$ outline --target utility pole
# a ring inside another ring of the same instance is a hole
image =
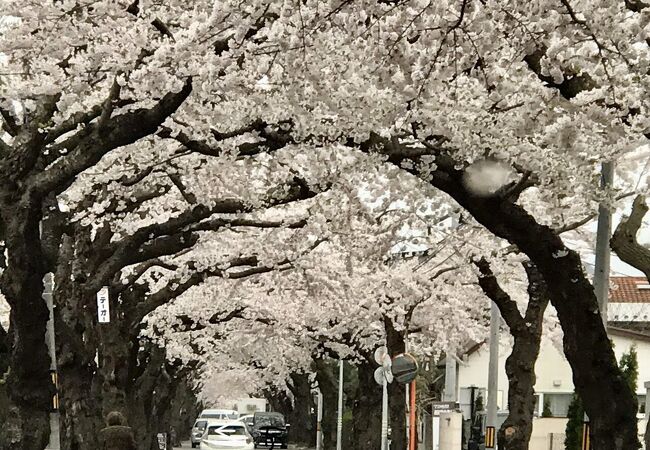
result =
[[[317,388],[317,429],[316,446],[316,450],[321,450],[323,442],[322,427],[323,403],[323,397],[320,388]]]
[[[388,395],[387,386],[388,382],[384,376],[382,386],[382,414],[381,437],[381,450],[388,450]]]
[[[344,368],[343,361],[341,358],[339,361],[339,380],[338,403],[337,433],[336,450],[342,450],[342,433],[343,411],[343,390],[344,372]]]
[[[48,348],[51,362],[50,367],[50,371],[52,375],[55,386],[57,385],[57,375],[56,354],[55,343],[54,320],[53,291],[53,275],[51,272],[46,274],[43,280],[44,288],[42,296],[48,307],[49,311],[49,319],[46,330],[46,341]],[[60,425],[58,407],[58,393],[53,399],[53,410],[50,414],[50,437],[47,450],[56,450],[60,449]]]
[[[451,402],[457,402],[457,384],[456,379],[457,365],[457,361],[452,354],[454,351],[448,348],[447,353],[445,360],[445,380],[444,397],[444,401]]]
[[[486,440],[486,448],[496,448],[496,441],[497,411],[498,380],[499,360],[499,342],[500,320],[500,314],[498,308],[494,302],[491,302],[490,334],[489,355],[488,391],[487,406],[486,429],[486,435],[491,436],[491,440]]]
[[[605,203],[600,203],[599,208],[596,244],[595,264],[593,285],[604,325],[606,331],[608,321],[607,310],[609,287],[610,257],[610,242],[612,231],[612,215],[611,208]],[[614,169],[614,162],[603,162],[601,170],[601,189],[606,190],[613,185]]]

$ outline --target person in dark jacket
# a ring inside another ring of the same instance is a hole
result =
[[[128,426],[125,418],[120,412],[114,411],[107,415],[106,421],[107,427],[101,430],[99,434],[99,438],[102,450],[137,450],[132,429]]]

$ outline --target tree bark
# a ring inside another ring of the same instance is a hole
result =
[[[315,407],[311,393],[311,385],[308,373],[293,373],[291,376],[292,385],[290,389],[293,395],[293,403],[285,415],[287,421],[290,425],[289,432],[289,440],[294,443],[307,446],[312,445],[315,441],[315,419],[312,413]]]
[[[97,344],[97,328],[93,315],[95,310],[94,297],[89,297],[83,290],[82,268],[85,266],[84,251],[88,249],[87,242],[66,235],[62,238],[59,253],[60,257],[55,276],[56,281],[53,296],[55,307],[55,322],[60,420],[61,429],[60,433],[62,450],[88,450],[99,448],[98,433],[105,426],[100,407],[101,399],[96,378],[98,368],[95,360]]]
[[[650,250],[638,242],[637,238],[637,234],[640,228],[644,217],[648,210],[645,198],[642,194],[635,198],[632,211],[629,217],[623,217],[612,236],[610,243],[611,247],[616,253],[621,260],[641,271],[645,274],[646,278],[650,280]]]
[[[353,427],[352,450],[359,450],[376,449],[380,448],[381,442],[381,436],[379,432],[381,427],[382,389],[374,379],[374,372],[377,367],[373,360],[364,359],[357,367],[359,380],[358,398],[353,402]]]
[[[55,393],[50,374],[50,357],[45,341],[45,335],[49,312],[43,297],[43,278],[46,272],[39,236],[39,224],[41,217],[40,205],[35,203],[29,198],[21,198],[10,204],[7,193],[0,191],[0,205],[8,255],[7,266],[0,277],[0,287],[11,308],[10,319],[13,343],[9,360],[10,369],[6,378],[11,405],[7,421],[0,436],[0,447],[9,450],[42,450],[47,445],[49,438],[49,411],[52,407],[52,399]]]
[[[528,278],[528,287],[529,301],[525,315],[522,317],[517,305],[499,285],[487,262],[483,260],[476,262],[483,276],[478,281],[485,294],[496,304],[508,326],[514,339],[514,344],[505,366],[509,384],[508,397],[508,416],[499,430],[497,439],[499,450],[527,450],[532,432],[535,402],[535,366],[540,350],[544,312],[548,303],[548,296],[543,278],[531,263],[524,264]]]

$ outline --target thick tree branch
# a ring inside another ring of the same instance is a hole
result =
[[[71,184],[79,173],[94,165],[106,154],[114,149],[133,143],[144,137],[155,133],[157,129],[169,116],[175,112],[190,94],[193,88],[190,77],[179,92],[166,94],[155,106],[149,109],[143,108],[128,112],[108,119],[104,127],[99,127],[91,123],[87,128],[88,132],[82,137],[72,139],[70,153],[58,159],[47,169],[33,176],[29,183],[33,193],[42,196],[49,192],[62,192]]]
[[[119,294],[134,284],[150,269],[156,267],[160,267],[169,270],[177,270],[179,266],[165,262],[157,258],[155,259],[151,259],[142,263],[135,268],[132,274],[127,277],[124,282],[120,282],[120,273],[116,274],[117,280],[114,280],[115,292]]]
[[[485,258],[473,261],[474,265],[478,268],[481,274],[479,278],[479,284],[485,295],[497,305],[502,316],[512,331],[523,324],[524,320],[517,306],[516,302],[512,300],[510,296],[502,289],[496,277],[492,271],[488,262]]]
[[[247,310],[242,306],[239,306],[227,313],[222,312],[214,313],[206,322],[196,321],[187,315],[177,316],[175,317],[181,322],[172,326],[173,332],[201,331],[211,325],[217,325],[229,322],[235,319],[246,319],[243,313]]]
[[[542,275],[530,261],[522,263],[526,272],[528,280],[528,286],[527,290],[529,299],[524,319],[527,333],[534,330],[541,335],[541,329],[543,321],[543,316],[549,301],[549,297],[545,282]]]
[[[3,107],[0,107],[0,116],[3,120],[2,126],[0,129],[4,129],[10,136],[14,137],[18,134],[20,130],[20,126],[17,121],[17,119],[14,114],[13,114],[7,109]]]
[[[249,125],[227,132],[219,132],[215,130],[211,130],[214,137],[217,141],[222,141],[227,139],[244,135],[248,133],[257,133],[262,140],[255,142],[246,142],[238,145],[237,150],[241,156],[251,156],[256,155],[265,151],[273,151],[284,147],[289,144],[294,142],[291,133],[291,122],[281,122],[276,125],[270,125],[260,120],[256,120]],[[203,141],[193,139],[182,131],[174,135],[171,129],[164,127],[158,134],[159,137],[175,140],[192,152],[208,156],[218,156],[223,154],[223,149],[219,147],[214,147]],[[272,129],[277,126],[277,130]]]
[[[650,281],[650,250],[638,242],[637,235],[642,223],[643,219],[648,211],[645,196],[639,195],[634,199],[632,211],[629,217],[623,217],[616,229],[610,241],[611,248],[615,251],[617,255],[621,260],[643,272]]]

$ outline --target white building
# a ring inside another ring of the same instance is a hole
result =
[[[544,403],[548,401],[553,417],[565,417],[573,394],[574,388],[572,380],[572,371],[561,350],[548,340],[541,347],[540,354],[535,367],[536,379],[535,391],[538,398],[537,407],[539,416],[541,416]],[[639,367],[639,376],[636,392],[639,398],[640,407],[642,411],[645,403],[645,393],[644,381],[650,381],[650,335],[643,333],[609,326],[608,333],[614,344],[614,349],[617,360],[635,344],[638,357]],[[462,357],[462,361],[458,366],[458,383],[459,389],[458,396],[461,406],[468,405],[470,387],[475,386],[484,393],[487,386],[489,355],[488,345],[484,344],[474,347]],[[508,381],[505,371],[505,361],[511,351],[506,345],[500,347],[497,403],[500,411],[507,410]]]
[[[609,324],[608,333],[613,343],[617,360],[633,346],[636,347],[639,366],[639,375],[636,388],[639,404],[639,427],[641,436],[645,429],[644,417],[646,398],[645,382],[650,381],[650,285],[644,277],[612,277],[608,313]],[[543,449],[556,448],[556,444],[563,443],[567,412],[574,390],[571,369],[560,347],[545,339],[542,345],[535,368],[536,378],[535,390],[537,399],[536,417],[530,449]],[[489,348],[486,342],[469,347],[461,357],[457,367],[457,397],[464,416],[468,418],[470,414],[471,398],[475,398],[479,393],[486,399],[486,390],[488,382]],[[510,353],[510,339],[503,338],[500,346],[497,400],[500,420],[504,420],[507,414],[508,380],[505,371],[505,362]],[[545,402],[549,407],[553,418],[541,419]]]
[[[256,412],[265,412],[267,408],[267,403],[266,399],[260,398],[247,398],[243,399],[239,399],[234,402],[233,409],[237,411],[241,415],[247,415],[252,414]]]

